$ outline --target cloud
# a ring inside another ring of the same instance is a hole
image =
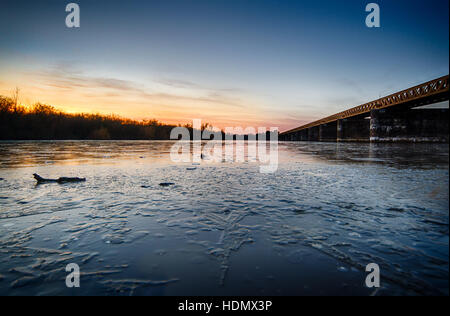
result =
[[[159,79],[155,81],[161,84],[177,88],[201,88],[201,86],[195,83],[189,81],[176,79]]]
[[[230,96],[222,91],[238,91],[231,89],[218,89],[202,88],[200,85],[187,81],[175,79],[165,80],[157,80],[158,83],[174,87],[189,89],[189,95],[176,94],[163,92],[153,91],[141,83],[133,81],[107,77],[97,77],[86,75],[81,71],[65,64],[59,64],[48,70],[41,70],[28,73],[40,86],[67,91],[70,90],[83,90],[96,91],[96,93],[85,93],[84,96],[99,97],[129,97],[149,102],[164,99],[168,101],[182,101],[208,103],[239,108],[245,107],[245,103],[239,98]],[[192,96],[193,93],[199,96]]]
[[[84,88],[89,89],[93,88],[102,89],[109,89],[139,93],[143,93],[145,92],[141,85],[135,82],[113,78],[99,77],[94,77],[86,75],[82,72],[73,68],[62,65],[58,65],[49,70],[44,70],[32,72],[27,74],[40,80],[40,83],[54,88],[65,89],[69,89]]]
[[[217,88],[207,87],[203,85],[190,81],[177,79],[172,79],[162,78],[164,79],[159,79],[155,81],[158,82],[158,83],[176,88],[180,88],[193,89],[191,88],[207,91],[212,91],[212,93],[227,92],[231,92],[235,93],[239,92],[243,92],[243,89],[237,88]]]

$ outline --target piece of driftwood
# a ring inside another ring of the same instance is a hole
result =
[[[34,178],[37,180],[38,184],[45,183],[57,183],[61,184],[65,183],[82,182],[86,181],[86,179],[85,178],[71,177],[61,177],[57,179],[47,179],[43,178],[37,174],[35,174],[37,173],[33,174]]]
[[[164,183],[159,183],[159,185],[165,187],[170,186],[175,184],[176,183],[166,182],[162,182]]]

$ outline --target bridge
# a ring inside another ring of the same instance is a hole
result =
[[[423,107],[436,103],[449,100],[449,88],[448,83],[449,75],[441,77],[381,98],[349,109],[307,124],[281,133],[278,138],[283,141],[353,141],[388,142],[449,142],[449,135],[448,123],[449,117],[449,109],[436,109]]]

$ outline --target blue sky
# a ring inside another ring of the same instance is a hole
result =
[[[381,13],[381,28],[367,28],[365,6],[371,1],[207,0],[121,1],[77,1],[81,10],[81,26],[78,30],[65,28],[65,6],[69,1],[0,1],[0,94],[8,94],[16,86],[20,86],[23,103],[46,102],[68,111],[114,113],[133,118],[153,118],[173,122],[185,122],[192,118],[200,118],[221,127],[238,125],[261,126],[276,126],[284,130],[437,77],[448,74],[449,1],[378,1]]]

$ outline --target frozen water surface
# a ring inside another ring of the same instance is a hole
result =
[[[57,142],[0,142],[0,295],[97,295],[109,294],[132,295],[283,295],[317,294],[360,295],[399,295],[448,294],[449,203],[448,145],[405,144],[279,143],[279,168],[274,174],[261,174],[257,163],[225,163],[177,164],[170,161],[171,142],[114,141],[106,142],[61,141]],[[381,288],[376,292],[365,287],[365,265],[373,262],[379,264],[381,271]],[[50,184],[36,185],[33,172],[52,179],[62,176],[87,177],[86,183]],[[81,288],[65,287],[65,266],[77,262],[81,271]],[[168,187],[159,183],[175,183]]]

